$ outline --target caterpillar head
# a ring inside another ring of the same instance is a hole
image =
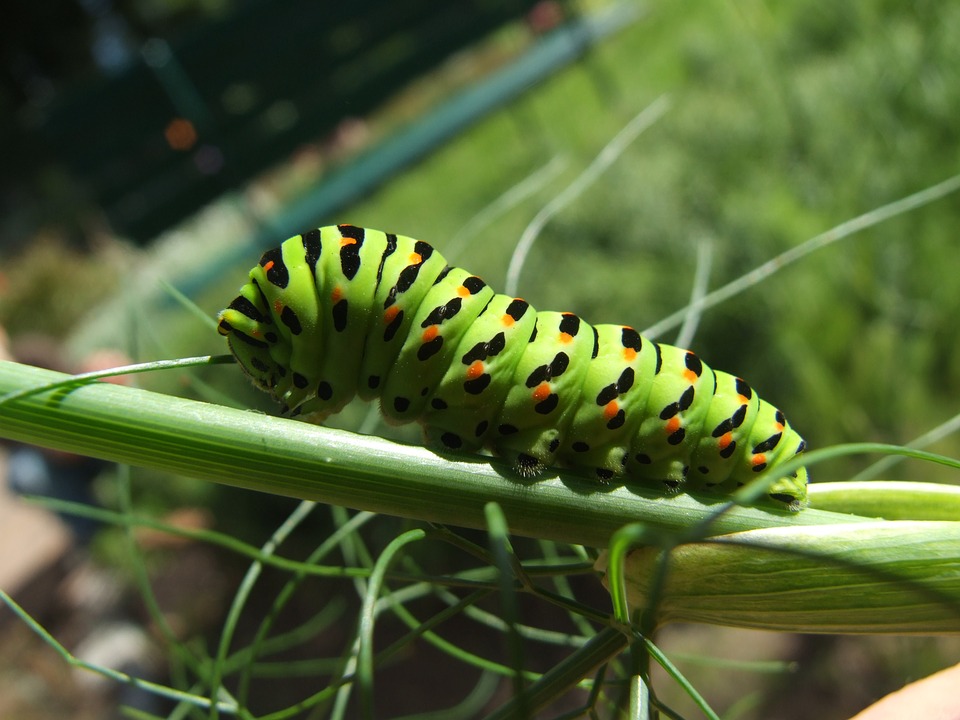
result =
[[[322,353],[320,334],[317,330],[317,297],[312,268],[305,264],[304,246],[298,237],[280,247],[266,252],[249,274],[250,281],[242,287],[238,296],[218,315],[218,332],[227,338],[230,350],[244,371],[257,387],[269,393],[284,406],[284,412],[293,412],[303,403],[316,395],[318,383],[311,370]]]
[[[252,283],[244,286],[239,296],[232,301],[228,307],[218,314],[218,332],[227,338],[228,346],[241,368],[259,389],[266,391],[278,401],[284,403],[289,390],[286,386],[291,384],[286,367],[276,356],[281,353],[284,347],[268,313],[251,300],[249,291],[255,287]]]

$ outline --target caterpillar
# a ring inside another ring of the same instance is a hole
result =
[[[590,325],[572,312],[537,311],[525,300],[495,293],[482,279],[451,265],[426,241],[349,225],[313,229],[265,252],[234,300],[218,315],[218,328],[246,375],[283,405],[283,413],[319,423],[355,398],[380,399],[382,413],[393,423],[421,422],[429,445],[473,453],[485,447],[512,462],[520,476],[534,476],[547,466],[562,465],[594,474],[600,481],[653,482],[671,492],[697,488],[726,494],[804,450],[805,443],[777,408],[760,398],[743,379],[709,367],[691,351],[651,341],[626,325]],[[780,506],[796,511],[806,503],[807,470],[803,468],[772,483],[767,494]]]

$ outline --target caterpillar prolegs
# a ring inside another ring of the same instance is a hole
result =
[[[283,404],[284,413],[317,422],[341,410],[353,397],[380,399],[382,412],[391,422],[422,422],[429,443],[461,452],[487,447],[512,462],[521,475],[532,476],[548,465],[564,465],[593,472],[599,479],[661,483],[667,490],[709,489],[726,494],[804,450],[805,444],[778,409],[762,399],[740,378],[708,367],[693,352],[648,340],[628,326],[591,325],[572,313],[537,311],[523,300],[495,293],[482,279],[452,266],[427,242],[345,224],[312,230],[264,253],[235,300],[219,316],[219,331],[251,380]],[[801,509],[806,499],[807,472],[803,468],[771,485],[769,497],[793,510]]]

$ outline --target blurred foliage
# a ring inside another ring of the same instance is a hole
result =
[[[90,308],[117,292],[118,278],[123,271],[125,248],[117,243],[105,243],[97,253],[88,253],[71,246],[60,236],[49,230],[35,235],[32,243],[14,257],[6,260],[0,271],[0,324],[13,336],[25,334],[41,334],[59,338],[70,334],[80,320],[86,316]]]
[[[942,180],[958,170],[960,135],[946,109],[960,106],[959,8],[929,4],[834,4],[811,1],[772,6],[760,2],[703,4],[691,7],[656,2],[641,22],[597,47],[587,59],[471,129],[363,203],[315,224],[345,220],[427,239],[444,253],[446,243],[472,216],[556,154],[569,160],[563,177],[495,221],[451,258],[501,289],[509,258],[527,222],[579,172],[634,113],[665,91],[673,98],[673,110],[634,143],[597,184],[548,223],[529,257],[520,281],[521,293],[538,308],[574,310],[592,322],[625,322],[642,329],[687,303],[698,243],[707,239],[714,247],[709,286],[718,287],[777,254],[844,221]],[[958,199],[951,196],[843,241],[807,258],[705,315],[692,345],[712,366],[742,375],[789,416],[816,448],[847,440],[907,441],[956,414],[960,394],[960,365],[953,317],[960,301],[951,252],[958,220]],[[217,263],[256,222],[277,226],[276,241],[304,228],[284,226],[283,203],[292,200],[275,173],[240,196],[230,196],[163,241],[147,259],[146,280],[128,279],[129,294],[153,286],[155,273],[175,280],[207,268],[216,268],[198,303],[212,315],[230,298],[257,257],[254,249],[233,268]],[[133,341],[117,328],[139,327],[135,344],[144,358],[223,351],[210,329],[174,310],[157,314],[155,301],[125,298],[113,310],[127,316],[105,324],[101,307],[80,336]],[[238,393],[236,374],[219,370],[205,374],[227,393]],[[841,479],[863,464],[861,460],[815,472],[814,478]],[[365,405],[334,419],[336,425],[356,428],[368,415]],[[270,411],[269,403],[242,384],[244,403]],[[415,440],[416,430],[380,428],[376,432]],[[956,440],[937,448],[956,455]],[[949,480],[948,473],[934,469],[930,475]]]
[[[709,240],[714,249],[709,285],[714,288],[832,226],[946,178],[958,170],[958,126],[950,109],[960,107],[960,7],[929,2],[836,4],[812,0],[774,5],[757,1],[739,3],[649,4],[643,20],[595,48],[585,60],[469,130],[393,183],[335,218],[316,217],[316,223],[347,221],[421,237],[444,251],[446,243],[475,213],[557,154],[568,160],[565,176],[501,217],[452,258],[501,288],[508,261],[527,222],[578,173],[634,113],[663,92],[671,93],[673,110],[635,142],[598,183],[549,223],[529,257],[519,287],[537,307],[575,310],[593,322],[626,322],[642,329],[686,304],[698,242]],[[958,220],[958,200],[951,196],[827,248],[706,314],[692,346],[713,366],[740,374],[787,412],[815,447],[850,439],[905,442],[954,415],[960,396],[960,369],[954,315],[960,301],[951,252]],[[241,282],[257,251],[230,269],[217,261],[261,223],[273,225],[277,241],[304,228],[285,226],[282,207],[295,199],[279,169],[238,195],[230,195],[158,242],[124,278],[123,297],[111,307],[96,306],[73,335],[76,343],[125,343],[143,358],[222,351],[219,339],[204,325],[142,290],[156,288],[156,276],[177,280],[206,270],[216,278],[197,299],[204,311],[215,314]],[[58,280],[44,279],[43,261],[17,262],[18,278],[7,270],[7,287],[32,288],[4,296],[5,322],[68,329],[106,272],[85,279],[81,260]],[[236,375],[220,370],[208,374],[227,392],[236,393]],[[367,414],[358,407],[335,422],[354,428]],[[301,189],[305,181],[301,152],[289,165]],[[386,106],[400,109],[418,104],[401,93]],[[407,92],[412,96],[434,92],[425,80]],[[814,477],[844,477],[850,467],[830,470]],[[241,402],[270,408],[251,392]],[[939,449],[956,452],[955,440]],[[94,260],[92,268],[116,267]]]

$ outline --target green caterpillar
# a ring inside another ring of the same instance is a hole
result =
[[[513,462],[519,473],[529,477],[554,464],[590,470],[603,482],[617,477],[661,483],[669,490],[710,489],[726,494],[804,450],[805,444],[778,409],[758,397],[742,379],[707,367],[693,352],[650,341],[628,326],[590,325],[573,313],[537,312],[524,300],[496,293],[478,277],[452,266],[427,242],[345,224],[308,231],[264,253],[235,300],[220,313],[218,330],[252,381],[283,404],[284,413],[318,422],[341,410],[356,394],[367,401],[379,397],[383,414],[397,424],[418,420],[425,427],[427,442],[461,452],[487,447]],[[806,501],[807,472],[804,468],[769,487],[770,498],[797,511]]]

